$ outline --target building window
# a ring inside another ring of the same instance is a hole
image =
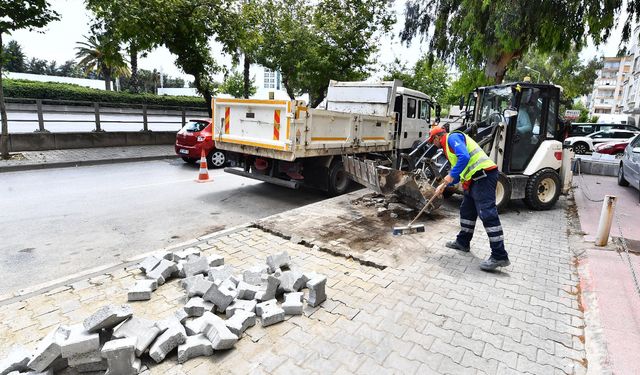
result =
[[[276,88],[276,74],[275,72],[265,68],[264,73],[264,88]]]

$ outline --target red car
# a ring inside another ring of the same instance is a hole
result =
[[[202,150],[204,150],[209,168],[222,168],[226,163],[226,156],[224,152],[215,148],[215,143],[212,136],[213,136],[212,124],[210,119],[192,119],[176,135],[175,151],[186,163],[195,163],[200,159]]]
[[[625,149],[629,143],[630,139],[618,142],[607,142],[595,145],[594,150],[596,153],[612,155],[616,156],[619,160],[624,154]]]

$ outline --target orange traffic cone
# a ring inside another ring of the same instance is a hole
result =
[[[207,182],[211,182],[213,181],[212,177],[210,180],[209,176],[207,166],[206,156],[203,148],[201,152],[200,166],[198,178],[195,181],[199,183]]]

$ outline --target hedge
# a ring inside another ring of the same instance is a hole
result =
[[[5,79],[3,82],[4,96],[7,98],[19,98],[61,100],[118,103],[133,104],[143,104],[165,106],[196,107],[201,107],[206,110],[206,104],[203,98],[199,97],[166,96],[162,95],[146,94],[135,94],[124,92],[107,91],[90,88],[72,84],[49,82],[38,82],[34,81]]]

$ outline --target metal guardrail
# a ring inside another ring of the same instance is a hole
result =
[[[33,104],[35,108],[25,109],[12,109],[10,113],[37,113],[38,130],[35,132],[48,132],[44,123],[95,123],[95,132],[103,132],[101,124],[112,123],[142,124],[142,131],[149,131],[149,110],[171,111],[176,114],[156,114],[152,116],[181,117],[180,121],[169,121],[155,120],[150,122],[157,124],[181,124],[182,128],[186,123],[187,117],[200,117],[206,112],[206,108],[139,104],[126,103],[96,102],[63,100],[20,98],[5,98],[5,103],[26,104]],[[93,115],[93,121],[73,119],[45,119],[44,114],[62,114]],[[102,115],[116,115],[141,116],[141,120],[137,121],[127,120],[103,120]],[[61,105],[72,106],[81,110],[61,110],[53,108],[46,108],[46,106],[59,106]],[[114,111],[113,108],[130,109],[139,109],[139,112],[128,112]],[[11,119],[10,122],[36,122],[32,119]]]

